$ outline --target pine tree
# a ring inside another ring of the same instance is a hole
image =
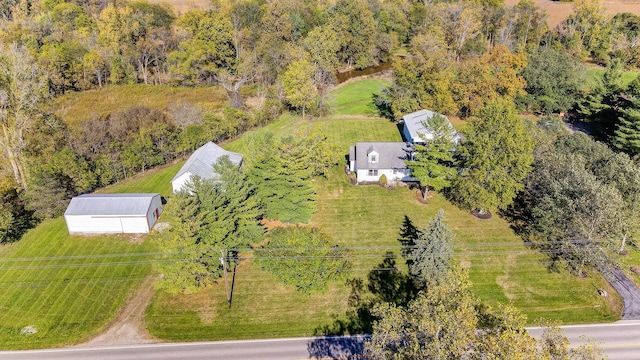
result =
[[[412,276],[417,288],[426,288],[431,284],[441,284],[447,281],[447,276],[451,269],[451,262],[453,255],[452,247],[451,243],[455,237],[455,235],[444,222],[444,212],[441,208],[435,217],[431,219],[426,228],[422,230],[418,237],[415,241],[415,245],[410,249],[408,258],[411,262],[409,264],[409,272]]]
[[[400,237],[398,240],[401,244],[401,253],[409,269],[412,265],[413,261],[409,258],[411,251],[414,247],[416,241],[422,233],[413,223],[406,214],[404,217],[403,224],[400,230]]]
[[[267,218],[274,219],[289,223],[299,223],[308,221],[314,210],[315,192],[308,183],[312,171],[309,165],[308,154],[304,153],[303,143],[288,137],[279,141],[270,136],[253,139],[253,146],[258,145],[260,150],[255,152],[252,162],[247,170],[249,179],[256,189],[256,194],[263,208]]]
[[[213,166],[218,178],[203,180],[197,177],[193,178],[185,190],[179,193],[167,208],[168,216],[177,219],[170,229],[161,235],[160,246],[166,253],[167,260],[158,263],[158,268],[163,274],[163,286],[170,292],[194,291],[213,282],[222,275],[223,271],[219,257],[222,250],[229,267],[238,263],[237,255],[238,249],[261,240],[264,230],[258,223],[261,211],[253,189],[246,179],[244,174],[225,155]]]
[[[618,149],[627,153],[632,156],[640,154],[640,99],[631,99],[629,107],[620,110],[620,117],[618,117],[618,123],[613,138],[613,145]]]
[[[415,145],[415,152],[412,160],[405,161],[408,167],[411,169],[413,177],[419,180],[424,189],[423,194],[425,201],[430,187],[437,191],[450,186],[451,182],[456,173],[456,169],[452,166],[453,160],[453,151],[455,144],[455,131],[445,117],[439,114],[435,114],[423,123],[423,127],[430,130],[433,134],[433,138],[428,141],[426,145]]]

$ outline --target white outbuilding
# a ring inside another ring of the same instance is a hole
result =
[[[216,144],[212,142],[208,142],[194,152],[171,181],[174,194],[179,192],[192,177],[196,175],[203,179],[212,179],[216,177],[213,166],[222,156],[227,156],[231,162],[239,167],[241,166],[243,159],[242,155],[238,153],[227,151]]]
[[[154,193],[139,193],[137,194],[85,194],[73,198],[64,214],[65,221],[70,234],[135,233],[148,233],[153,227],[162,212],[162,202],[160,194]]]
[[[403,116],[403,135],[406,141],[416,144],[425,144],[434,138],[433,130],[428,127],[427,120],[437,115],[439,115],[445,118],[449,127],[453,132],[455,134],[453,140],[456,144],[460,142],[460,137],[447,117],[428,110],[423,109]]]

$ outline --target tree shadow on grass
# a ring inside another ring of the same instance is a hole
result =
[[[512,230],[523,240],[525,246],[546,255],[542,261],[547,268],[547,271],[556,273],[560,272],[560,265],[562,258],[560,251],[554,244],[536,241],[533,233],[532,224],[535,222],[529,210],[532,202],[528,200],[525,194],[521,193],[514,200],[514,201],[507,209],[499,211],[499,215],[508,221]]]
[[[333,323],[316,328],[314,332],[315,336],[335,336],[349,334],[370,334],[373,329],[373,325],[377,318],[372,314],[372,310],[376,304],[385,303],[392,303],[403,308],[416,295],[417,291],[410,276],[400,272],[396,265],[396,255],[387,251],[382,262],[369,272],[366,290],[362,279],[356,278],[347,280],[347,284],[352,288],[348,301],[348,308],[345,315],[336,317]]]

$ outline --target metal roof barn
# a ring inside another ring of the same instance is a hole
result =
[[[243,159],[241,154],[224,150],[224,149],[212,142],[209,142],[196,150],[194,152],[175,176],[171,179],[174,194],[183,189],[184,185],[190,180],[192,176],[198,176],[203,179],[214,179],[218,175],[214,172],[213,165],[221,156],[228,156],[230,161],[238,166],[241,166]]]
[[[130,233],[148,233],[153,227],[162,211],[162,203],[160,194],[154,193],[140,193],[138,194],[85,194],[73,198],[64,214],[65,221],[70,234]]]

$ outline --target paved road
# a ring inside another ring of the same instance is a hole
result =
[[[623,299],[624,303],[624,307],[622,315],[622,319],[627,320],[636,319],[640,319],[640,289],[623,273],[619,270],[614,268],[612,271],[613,278],[609,282],[620,295]]]
[[[353,337],[305,338],[235,341],[189,343],[173,343],[93,348],[80,347],[45,350],[13,352],[0,352],[0,360],[8,359],[15,360],[129,360],[155,360],[160,359],[173,360],[214,359],[237,360],[243,359],[260,360],[281,360],[290,359],[295,360],[313,358],[340,358],[357,357],[362,351],[365,337],[360,336]],[[640,321],[621,321],[613,324],[576,325],[563,327],[572,344],[577,346],[584,341],[579,338],[583,335],[601,342],[610,360],[623,360],[640,359]],[[539,336],[541,328],[530,328],[529,330],[533,336]]]
[[[615,323],[605,324],[570,325],[562,326],[572,345],[576,346],[585,343],[584,337],[597,341],[601,347],[603,347],[610,360],[629,360],[640,359],[640,321],[632,320],[623,320]],[[531,335],[535,337],[541,336],[542,328],[528,328]]]

